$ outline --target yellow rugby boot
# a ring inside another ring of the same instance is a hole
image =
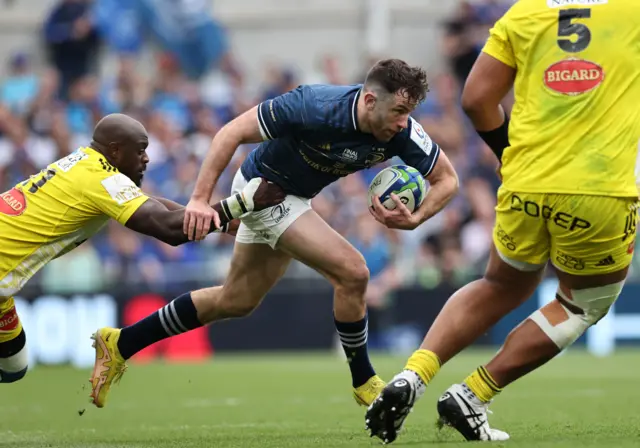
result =
[[[127,367],[124,359],[120,353],[117,344],[121,330],[113,328],[101,328],[94,333],[90,338],[94,340],[93,346],[96,350],[95,365],[90,381],[92,388],[91,398],[94,405],[100,408],[104,407],[108,393],[112,384],[117,384],[120,380]]]
[[[364,406],[369,406],[374,401],[384,388],[386,384],[378,375],[374,375],[364,384],[358,387],[353,389],[353,394],[354,398],[359,405]]]

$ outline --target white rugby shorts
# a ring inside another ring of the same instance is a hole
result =
[[[247,213],[240,217],[241,223],[236,235],[236,241],[247,244],[267,244],[274,250],[281,236],[302,214],[311,209],[311,200],[292,195],[287,195],[285,199],[281,204],[259,211]],[[236,194],[241,192],[248,182],[239,169],[234,178],[232,185],[232,194]]]

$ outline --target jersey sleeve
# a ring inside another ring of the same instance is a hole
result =
[[[99,210],[106,215],[124,225],[138,208],[149,199],[136,184],[132,180],[122,173],[106,173],[106,175],[100,176],[95,176],[95,179],[83,187],[84,196],[89,201]]]
[[[264,140],[273,140],[303,129],[309,125],[309,111],[313,106],[313,92],[309,89],[301,86],[293,90],[272,99],[267,100],[259,104],[258,109],[258,119],[260,131]]]
[[[510,22],[507,14],[496,23],[490,31],[490,35],[482,51],[509,66],[516,69],[516,60],[513,47],[508,35],[507,30]]]
[[[432,140],[419,123],[410,117],[410,126],[406,131],[408,134],[404,140],[397,154],[406,164],[416,169],[426,177],[431,173],[436,163],[440,153],[440,147]]]

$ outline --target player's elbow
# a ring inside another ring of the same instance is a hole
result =
[[[437,187],[439,190],[447,193],[447,197],[453,197],[458,193],[460,186],[459,178],[455,169],[449,160],[442,154],[433,172],[427,178],[432,187]]]
[[[472,116],[482,109],[485,99],[481,93],[471,85],[467,84],[464,89],[462,94],[461,101],[461,105],[463,110],[468,116]]]

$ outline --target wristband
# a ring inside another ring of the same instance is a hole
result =
[[[240,194],[236,194],[221,201],[223,211],[226,217],[226,221],[230,221],[234,219],[239,217],[248,212],[248,209],[241,195]]]
[[[478,134],[482,139],[492,150],[499,160],[501,160],[504,149],[510,146],[508,134],[509,118],[505,113],[505,118],[503,124],[499,127],[490,131],[477,131]]]

